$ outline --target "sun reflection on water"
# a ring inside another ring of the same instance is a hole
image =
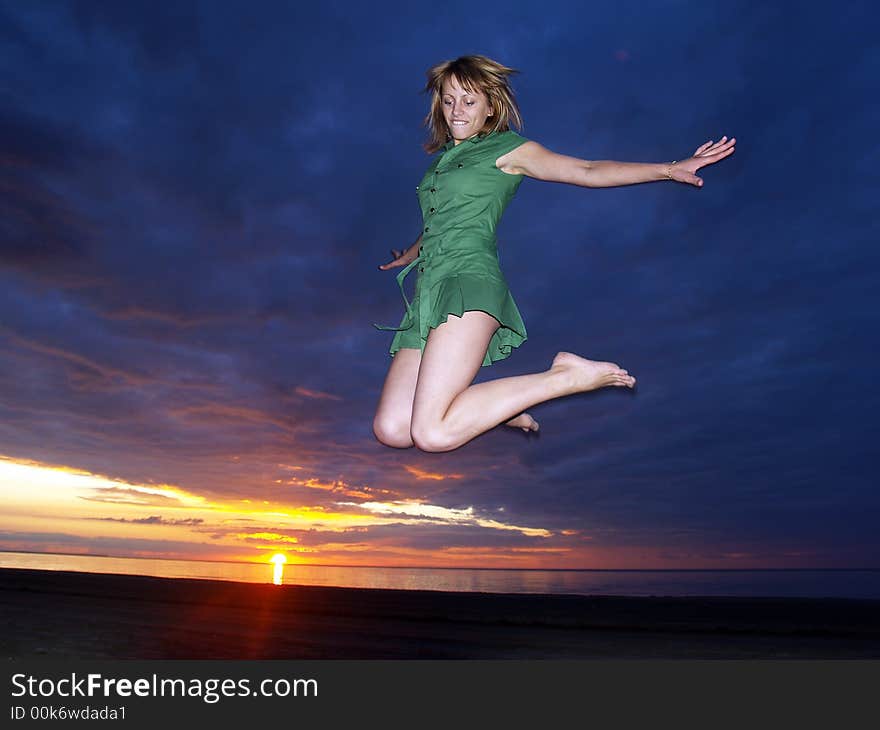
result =
[[[282,581],[284,566],[287,560],[285,555],[277,552],[269,561],[274,564],[273,577],[273,583],[276,585],[281,585]]]

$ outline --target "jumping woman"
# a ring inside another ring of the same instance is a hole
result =
[[[525,177],[586,187],[613,187],[668,179],[701,187],[696,171],[733,153],[736,139],[705,142],[688,159],[666,163],[634,163],[584,160],[555,153],[509,129],[522,129],[522,120],[508,79],[516,71],[484,56],[471,55],[431,67],[425,89],[432,99],[426,122],[431,138],[424,146],[428,153],[439,152],[416,188],[423,217],[422,232],[406,251],[392,250],[393,260],[378,267],[382,270],[404,267],[396,278],[407,308],[399,327],[374,326],[396,332],[389,350],[392,358],[373,423],[374,436],[385,445],[434,452],[451,451],[500,424],[536,432],[539,426],[525,409],[551,399],[610,386],[633,388],[636,378],[615,363],[590,360],[568,352],[558,352],[547,371],[471,384],[480,368],[509,356],[527,337],[526,329],[499,265],[495,230],[504,210]],[[407,300],[402,281],[417,266],[417,278],[412,303]]]

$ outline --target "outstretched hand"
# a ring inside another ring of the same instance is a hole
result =
[[[391,249],[392,261],[379,265],[379,269],[383,271],[398,267],[405,266],[411,262],[416,257],[408,255],[408,250],[403,250]]]
[[[676,181],[691,184],[698,187],[703,185],[703,179],[696,176],[696,171],[705,166],[718,162],[733,153],[735,148],[735,138],[728,139],[725,135],[719,142],[715,143],[711,140],[697,148],[692,157],[676,162],[668,167],[671,178]]]

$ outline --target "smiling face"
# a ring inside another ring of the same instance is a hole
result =
[[[442,84],[441,102],[443,113],[450,134],[456,144],[479,133],[485,125],[487,118],[492,116],[493,111],[485,94],[477,89],[469,90],[463,88],[455,77],[451,77]]]

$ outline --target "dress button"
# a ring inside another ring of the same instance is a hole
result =
[[[420,267],[420,272],[424,272],[424,267]]]
[[[463,164],[462,163],[458,163],[458,168],[462,168],[463,166]]]
[[[431,207],[429,211],[430,213],[434,213],[435,212],[435,208]]]
[[[425,232],[428,232],[429,231],[429,227],[425,227]]]
[[[423,251],[423,246],[420,246],[419,251],[421,254]]]
[[[433,193],[436,192],[436,188],[432,187],[429,191]]]

